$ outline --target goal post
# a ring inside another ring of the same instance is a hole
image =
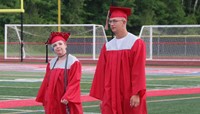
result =
[[[145,41],[146,45],[147,56],[147,60],[163,59],[172,60],[190,60],[188,61],[196,60],[200,60],[199,58],[200,54],[200,25],[150,25],[148,26],[142,26],[139,36],[141,38]]]
[[[21,30],[22,28],[20,35],[21,33],[21,40],[20,38],[21,42],[21,63],[23,60],[23,51],[22,53],[23,49],[22,51],[23,47],[23,33],[22,35],[23,27],[23,13],[25,12],[24,7],[24,0],[19,0],[20,8],[14,8],[8,9],[10,8],[6,9],[8,8],[2,9],[0,9],[0,13],[20,13],[21,17],[20,15],[21,25]]]
[[[54,24],[24,24],[23,27],[23,59],[33,59],[31,60],[38,59],[45,60],[46,58],[46,47],[45,43],[49,37],[50,33],[54,31],[57,31],[57,27],[60,26],[62,32],[69,32],[72,34],[71,35],[68,41],[67,41],[69,54],[70,53],[76,56],[81,60],[81,59],[94,60],[98,59],[99,54],[102,47],[105,42],[107,42],[107,38],[105,33],[104,28],[102,25],[90,24],[60,24],[62,25]],[[4,54],[4,58],[7,59],[20,59],[20,44],[21,40],[20,36],[21,28],[20,24],[6,24],[5,27],[5,37]],[[48,53],[49,57],[48,58],[55,56],[54,52],[49,49],[48,48]]]
[[[20,8],[4,9],[0,9],[0,13],[24,13],[25,12],[24,7],[24,0],[19,0],[20,2]],[[8,2],[9,2],[9,1],[8,0]]]

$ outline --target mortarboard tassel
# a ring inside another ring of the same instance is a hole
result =
[[[108,11],[106,21],[105,30],[108,30],[108,23],[109,19],[110,11]]]

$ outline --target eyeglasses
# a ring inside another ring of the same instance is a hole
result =
[[[124,21],[122,19],[120,20],[113,19],[115,20],[109,20],[109,24],[113,24],[111,23],[115,24],[120,21]]]

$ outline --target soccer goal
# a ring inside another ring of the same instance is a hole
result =
[[[200,60],[200,34],[200,25],[152,25],[148,26],[143,26],[141,29],[139,37],[141,38],[145,41],[146,45],[147,55],[147,59],[151,60],[154,59],[165,59],[184,60]]]
[[[76,56],[80,59],[96,60],[98,58],[101,48],[106,41],[107,43],[107,38],[104,29],[105,28],[101,25],[89,24],[64,24],[60,25],[54,24],[24,24],[23,27],[23,41],[21,41],[21,37],[20,35],[21,29],[21,25],[19,24],[6,24],[5,27],[5,39],[4,58],[7,59],[20,59],[21,57],[21,49],[23,54],[22,54],[24,59],[45,59],[46,57],[46,47],[45,43],[49,37],[50,33],[54,31],[57,31],[58,26],[60,26],[62,32],[66,31],[71,33],[71,35],[67,43],[68,45],[68,52]],[[49,58],[53,57],[55,55],[49,48],[48,52],[49,54]],[[21,47],[20,43],[23,43],[23,47]]]

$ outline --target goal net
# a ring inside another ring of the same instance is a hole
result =
[[[22,54],[23,55],[23,59],[45,59],[46,57],[46,47],[45,43],[49,37],[50,33],[58,30],[58,26],[57,24],[53,25],[48,24],[24,24],[23,27],[23,40],[22,42],[21,39],[21,25],[19,24],[6,24],[5,27],[5,39],[4,58],[7,59],[20,59]],[[59,26],[62,32],[66,31],[71,33],[71,35],[68,41],[67,41],[69,53],[75,55],[77,58],[82,59],[94,60],[98,58],[101,48],[103,45],[107,40],[107,38],[105,34],[104,28],[102,25],[88,24],[63,24]],[[49,58],[55,56],[55,55],[49,48],[48,51]],[[23,41],[23,46],[20,45]]]
[[[199,58],[200,54],[200,25],[154,25],[150,26],[143,26],[140,32],[140,33],[139,37],[143,39],[145,41],[146,45],[147,55],[147,59],[151,60],[152,59],[165,59],[184,60],[200,60]]]

